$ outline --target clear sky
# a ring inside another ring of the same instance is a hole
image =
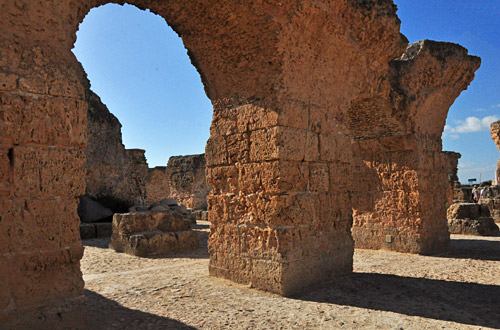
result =
[[[175,155],[202,153],[209,135],[212,107],[204,92],[199,75],[191,64],[180,38],[172,31],[161,17],[128,5],[122,6],[109,4],[91,10],[80,26],[73,51],[87,72],[92,88],[122,124],[123,141],[126,147],[146,149],[146,155],[150,167],[165,165],[170,156]],[[489,123],[500,118],[500,0],[395,0],[402,23],[401,31],[411,42],[426,39],[459,43],[468,49],[470,54],[480,56],[483,62],[468,90],[462,93],[450,110],[443,138],[443,149],[462,153],[459,163],[459,177],[463,184],[470,178],[493,179],[497,161],[500,155],[489,134]]]

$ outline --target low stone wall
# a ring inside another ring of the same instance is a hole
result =
[[[500,121],[496,121],[490,125],[490,132],[491,136],[497,147],[500,151]],[[495,182],[498,186],[500,179],[500,158],[497,163],[497,169],[495,173]]]
[[[110,247],[114,249],[118,252],[124,252],[132,255],[141,256],[151,256],[181,251],[197,249],[199,245],[199,241],[197,233],[191,230],[191,219],[185,218],[182,213],[170,210],[158,211],[134,212],[114,215],[113,220],[111,240]]]
[[[447,215],[450,233],[455,234],[462,234],[486,236],[497,235],[500,230],[491,217],[489,209],[486,205],[474,203],[455,203],[448,208]]]

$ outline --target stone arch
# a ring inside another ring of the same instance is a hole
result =
[[[212,227],[209,241],[210,273],[284,295],[293,294],[308,286],[352,270],[353,241],[351,236],[352,208],[362,196],[355,188],[357,175],[365,173],[366,162],[360,156],[359,141],[350,126],[356,108],[366,111],[366,105],[383,104],[382,115],[391,118],[386,105],[405,98],[412,88],[395,90],[392,60],[402,55],[408,41],[400,34],[396,8],[390,0],[368,1],[361,0],[256,2],[199,0],[187,1],[134,0],[126,2],[161,15],[181,36],[193,62],[199,71],[214,108],[210,137],[206,147],[208,183],[213,186],[208,202]],[[16,324],[16,319],[35,326],[40,317],[57,326],[76,324],[82,316],[80,307],[83,284],[79,264],[83,251],[78,235],[75,197],[83,192],[83,171],[86,113],[83,71],[70,52],[78,24],[91,8],[110,2],[105,0],[66,1],[41,1],[17,0],[0,3],[2,37],[0,41],[0,103],[4,112],[0,132],[0,211],[0,311],[8,324]],[[420,133],[413,125],[392,126],[409,128],[407,136],[372,141],[375,146],[404,145]],[[430,228],[420,226],[414,236],[418,238]],[[472,61],[467,77],[471,78],[476,63]],[[436,139],[422,139],[435,145]]]

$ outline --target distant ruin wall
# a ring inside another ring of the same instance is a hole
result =
[[[492,123],[490,127],[490,130],[491,136],[496,145],[500,152],[500,121],[495,121],[497,122]],[[499,185],[500,175],[500,158],[497,163],[497,169],[495,173],[495,181],[496,185]]]
[[[148,172],[148,166],[144,155],[145,151],[140,149],[125,149],[122,142],[121,125],[117,118],[111,113],[94,92],[88,89],[86,95],[89,106],[87,116],[88,120],[87,125],[88,142],[86,152],[87,160],[85,165],[86,173],[86,194],[96,198],[103,197],[118,199],[129,204],[142,204],[145,198],[146,186],[146,179]]]
[[[148,173],[146,180],[146,204],[151,204],[160,202],[161,200],[170,197],[170,182],[169,177],[166,173],[166,166],[157,166],[159,167],[149,168]]]
[[[447,193],[448,207],[454,202],[456,191],[461,185],[460,184],[458,176],[458,161],[461,157],[461,154],[456,152],[444,151],[444,155],[447,162],[446,166],[447,170],[449,186],[449,191],[448,189]]]
[[[170,158],[166,167],[157,167],[149,170],[149,173],[146,186],[147,194],[147,204],[156,203],[167,197],[176,199],[180,204],[193,209],[207,209],[207,198],[210,188],[206,183],[205,173],[206,165],[205,154],[198,155],[176,156]]]
[[[360,160],[356,172],[357,180],[353,194],[354,219],[352,231],[356,246],[360,248],[387,249],[403,252],[422,253],[432,253],[445,249],[450,239],[446,222],[446,210],[453,197],[449,181],[454,161],[448,152],[442,152],[441,138],[449,108],[462,91],[467,88],[480,64],[479,57],[469,56],[466,49],[456,44],[424,40],[409,45],[403,55],[390,62],[389,80],[391,89],[385,99],[364,99],[352,105],[355,109],[351,129],[355,151]]]

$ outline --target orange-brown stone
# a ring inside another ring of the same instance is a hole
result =
[[[480,62],[459,46],[426,41],[410,46],[402,57],[408,42],[400,33],[395,4],[390,0],[371,1],[349,0],[319,1],[185,1],[129,0],[133,4],[163,17],[180,36],[214,106],[210,138],[206,145],[207,181],[213,188],[208,198],[209,217],[212,225],[209,241],[210,273],[287,296],[352,270],[353,240],[351,236],[352,209],[354,205],[354,234],[356,243],[379,249],[381,238],[392,235],[395,249],[421,253],[435,251],[446,245],[446,160],[442,153],[440,137],[449,106],[470,81]],[[71,52],[79,24],[91,8],[110,2],[105,0],[59,1],[0,1],[0,215],[0,323],[7,328],[83,328],[81,307],[83,283],[79,266],[83,248],[79,239],[76,197],[85,192],[85,161],[87,109],[85,73]],[[365,235],[371,229],[376,235]]]
[[[500,121],[495,121],[497,122],[492,123],[490,127],[490,130],[491,136],[498,149],[500,150]],[[499,185],[500,175],[500,158],[497,164],[497,169],[495,173],[495,181],[496,185]]]

